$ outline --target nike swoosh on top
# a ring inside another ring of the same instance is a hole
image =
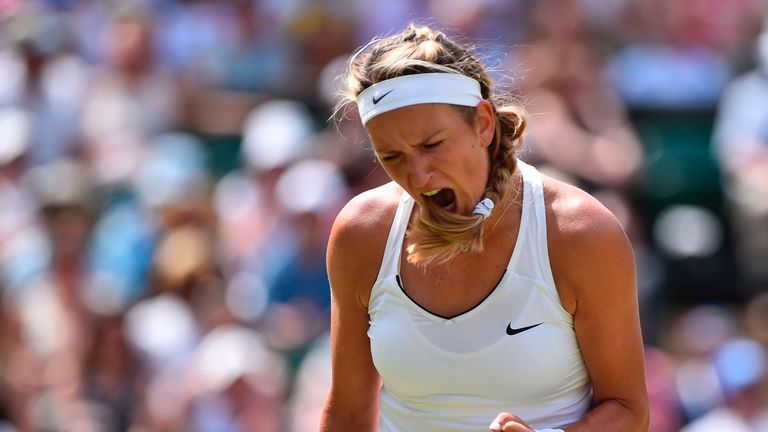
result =
[[[374,105],[378,104],[381,100],[394,90],[395,89],[391,89],[377,98],[377,97],[373,96],[372,101]]]
[[[537,324],[525,327],[514,329],[511,327],[511,323],[507,325],[506,333],[509,335],[515,335],[543,324],[543,322]]]

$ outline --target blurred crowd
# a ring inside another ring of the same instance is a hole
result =
[[[334,112],[345,58],[373,36],[396,32],[411,20],[434,25],[476,44],[499,85],[527,109],[531,126],[521,158],[594,194],[619,217],[636,250],[653,432],[768,432],[768,35],[768,3],[759,0],[0,0],[0,431],[314,431],[329,382],[329,290],[324,259],[326,239],[335,214],[352,195],[385,182],[352,106]]]

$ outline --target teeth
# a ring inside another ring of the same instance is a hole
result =
[[[429,197],[434,195],[438,193],[438,192],[443,189],[437,189],[423,193],[423,195]]]

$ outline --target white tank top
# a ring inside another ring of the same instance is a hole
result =
[[[369,300],[369,336],[374,364],[383,381],[380,397],[380,432],[436,431],[441,432],[485,431],[498,413],[506,411],[518,416],[537,429],[561,427],[581,419],[591,403],[591,386],[575,336],[572,317],[561,305],[548,260],[545,211],[541,176],[536,169],[519,161],[524,187],[522,215],[517,241],[503,277],[491,293],[475,307],[455,317],[437,316],[418,305],[403,291],[399,275],[402,245],[414,201],[406,192],[401,199],[389,234],[380,270]]]

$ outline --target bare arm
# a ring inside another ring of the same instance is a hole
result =
[[[356,198],[342,210],[333,227],[328,248],[328,269],[332,291],[331,318],[332,370],[331,388],[324,407],[321,423],[321,432],[338,431],[374,431],[378,420],[378,393],[380,386],[380,379],[372,361],[369,340],[367,336],[369,318],[367,308],[368,298],[377,273],[386,240],[389,225],[381,223],[388,216],[375,201]]]
[[[612,214],[594,199],[579,190],[574,201],[575,205],[566,210],[560,238],[550,253],[558,284],[566,286],[566,292],[571,292],[574,300],[574,326],[578,342],[592,383],[594,408],[580,421],[565,428],[566,432],[606,431],[643,432],[648,431],[648,404],[644,372],[643,349],[638,310],[634,256],[630,243],[619,224]]]
[[[609,211],[593,198],[576,188],[565,187],[561,198],[557,199],[547,215],[551,265],[563,306],[574,315],[574,325],[576,336],[593,388],[593,408],[580,421],[562,428],[567,432],[648,432],[648,406],[644,375],[643,350],[637,302],[634,259],[631,246],[618,222]],[[490,431],[527,432],[534,430],[526,422],[510,413],[501,413],[492,423]]]

